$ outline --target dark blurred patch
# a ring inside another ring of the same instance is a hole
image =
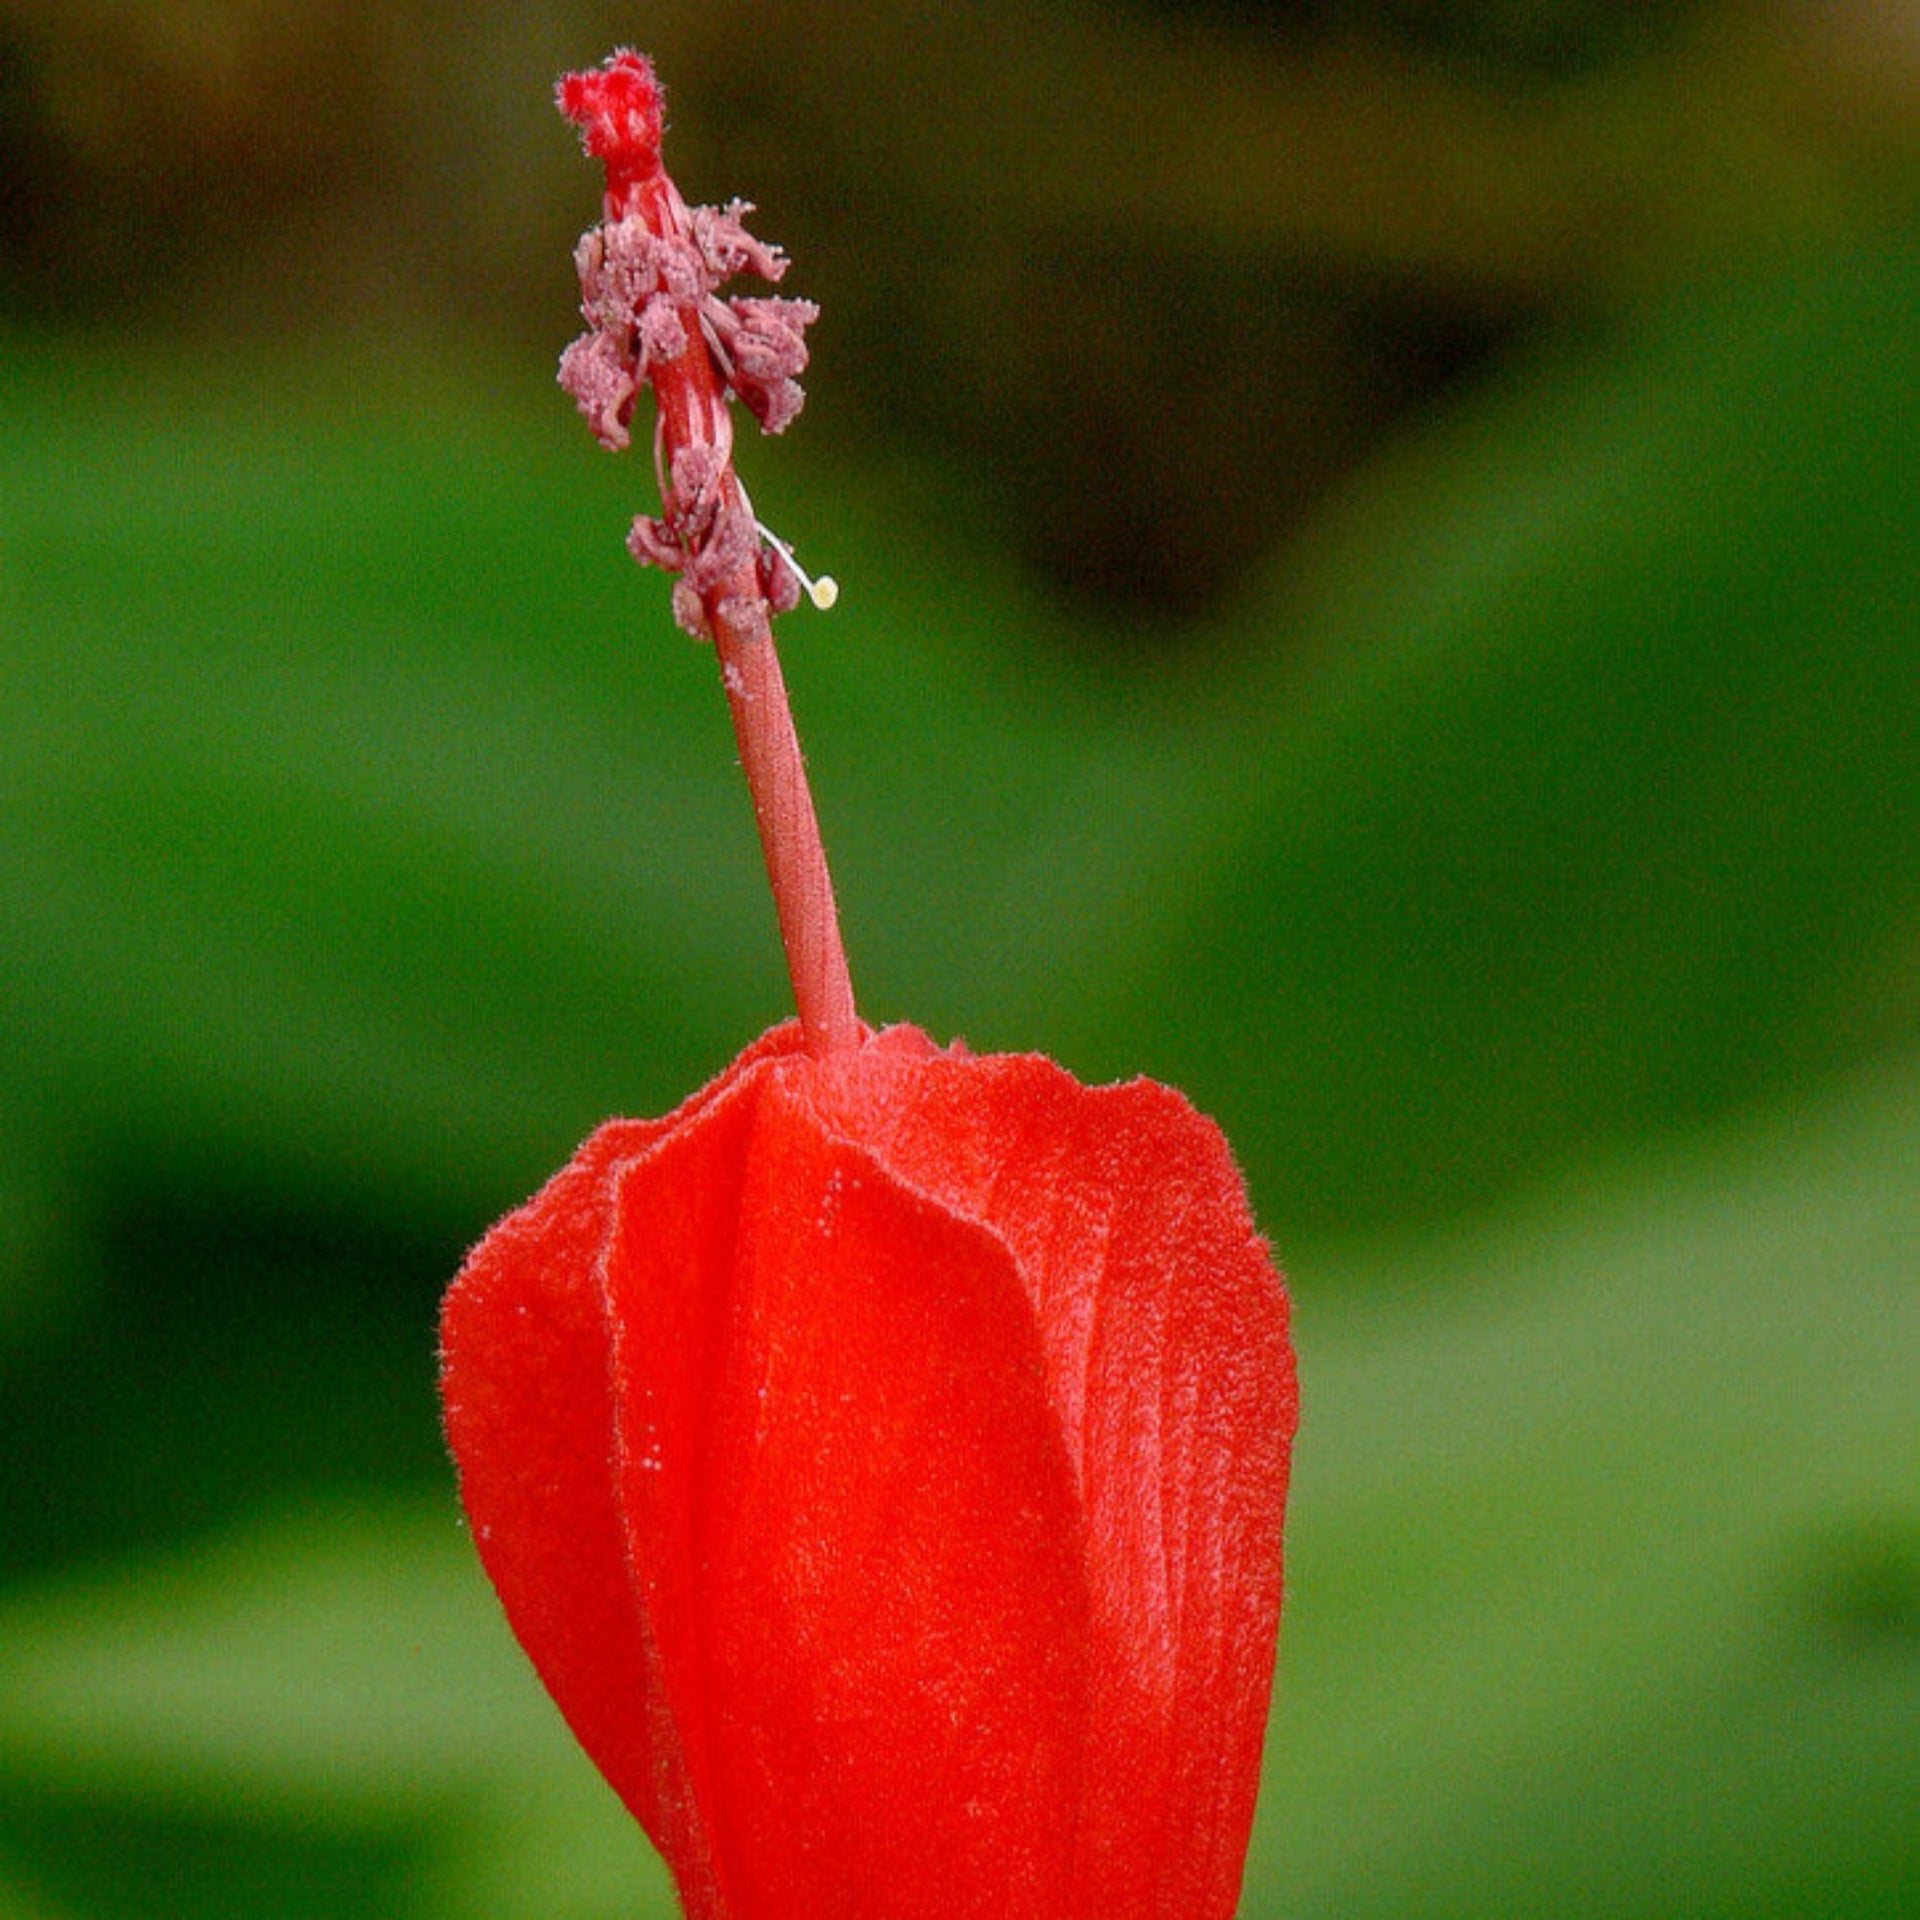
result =
[[[439,1290],[460,1259],[460,1237],[420,1218],[374,1217],[345,1192],[323,1199],[290,1190],[279,1167],[217,1169],[153,1152],[99,1180],[101,1286],[86,1304],[14,1358],[0,1410],[0,1580],[81,1560],[148,1551],[205,1534],[270,1500],[427,1484],[446,1477],[433,1390],[434,1318]]]
[[[1528,315],[1486,290],[1452,292],[1424,278],[1280,251],[1231,256],[1144,246],[1127,234],[1058,233],[1010,266],[1009,297],[993,309],[1001,330],[973,336],[972,378],[940,390],[943,400],[979,403],[933,414],[928,429],[972,450],[1017,548],[1044,579],[1089,609],[1173,624],[1202,616],[1306,516],[1330,484],[1364,462],[1414,413],[1497,360],[1528,330]],[[1011,391],[1004,369],[1023,369],[1023,390]]]
[[[966,469],[1000,536],[1071,611],[1108,621],[1102,638],[1133,632],[1158,648],[1205,617],[1311,513],[1330,485],[1365,462],[1416,414],[1498,365],[1549,322],[1547,305],[1491,286],[1463,286],[1280,243],[1220,253],[1195,234],[1179,244],[1126,227],[1081,225],[1010,237],[1001,249],[875,289],[853,288],[830,309],[827,351],[865,368],[859,391],[834,397],[872,435],[940,445]],[[923,234],[925,257],[941,262],[940,236]],[[821,430],[839,436],[846,422],[824,419]]]
[[[24,1880],[49,1908],[72,1920],[184,1920],[255,1920],[268,1913],[281,1920],[339,1920],[342,1915],[391,1915],[407,1911],[424,1848],[417,1833],[398,1826],[376,1832],[340,1819],[298,1819],[268,1808],[154,1806],[50,1788],[45,1782],[18,1784],[0,1777],[0,1854],[6,1858],[9,1888]]]
[[[1831,1530],[1810,1543],[1799,1574],[1810,1619],[1821,1642],[1839,1652],[1869,1654],[1879,1651],[1912,1655],[1920,1650],[1920,1526],[1910,1514],[1860,1518]]]
[[[124,325],[144,318],[192,315],[230,330],[268,320],[258,297],[304,252],[337,246],[336,210],[352,207],[347,224],[375,225],[396,152],[387,101],[368,77],[389,70],[380,15],[345,0],[292,13],[230,6],[191,11],[20,5],[0,28],[0,178],[6,181],[6,208],[0,232],[0,315]]]
[[[1699,0],[1674,5],[1672,0],[1156,0],[1119,0],[1144,12],[1221,22],[1242,31],[1297,46],[1334,32],[1369,36],[1422,53],[1441,54],[1490,76],[1558,79],[1589,72],[1648,49],[1699,9]]]
[[[13,310],[32,304],[32,291],[45,269],[40,265],[60,224],[54,204],[61,176],[57,154],[41,108],[34,47],[18,23],[0,17],[0,295]]]

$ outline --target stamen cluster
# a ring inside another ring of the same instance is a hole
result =
[[[640,390],[652,387],[657,405],[653,446],[663,512],[636,518],[627,542],[636,559],[675,574],[674,611],[684,628],[710,638],[717,617],[737,631],[797,603],[804,581],[781,544],[764,540],[732,463],[732,426],[727,400],[738,399],[767,433],[778,433],[798,414],[804,398],[798,379],[808,360],[804,329],[819,315],[815,303],[786,297],[721,295],[722,284],[743,272],[776,284],[788,268],[785,253],[746,230],[747,202],[689,208],[660,164],[661,98],[644,59],[624,50],[597,73],[570,75],[558,92],[561,111],[581,125],[585,148],[607,162],[606,219],[583,236],[575,252],[586,331],[562,354],[559,376],[603,446],[623,450]]]

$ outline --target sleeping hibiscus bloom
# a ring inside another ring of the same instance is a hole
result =
[[[445,1415],[474,1537],[515,1630],[582,1744],[663,1852],[691,1920],[1148,1920],[1227,1920],[1234,1910],[1254,1804],[1281,1592],[1281,1527],[1296,1399],[1285,1299],[1222,1136],[1178,1094],[1147,1081],[1089,1090],[1041,1056],[973,1056],[896,1027],[822,1059],[790,1024],[766,1036],[665,1122],[610,1122],[536,1198],[482,1241],[448,1296],[443,1325]]]
[[[720,298],[721,281],[742,268],[773,278],[785,256],[746,235],[740,208],[688,208],[660,164],[660,94],[648,63],[629,50],[561,84],[560,105],[607,168],[606,217],[577,253],[587,328],[561,375],[606,444],[626,445],[634,405],[650,388],[661,513],[636,520],[629,546],[673,576],[677,617],[715,649],[765,854],[799,1018],[765,1036],[666,1121],[613,1121],[473,1251],[443,1304],[441,1397],[468,1518],[511,1625],[583,1746],[662,1850],[691,1920],[1227,1920],[1236,1901],[1257,1786],[1281,1592],[1281,1531],[1297,1399],[1285,1296],[1220,1133],[1178,1094],[1146,1081],[1088,1090],[1041,1056],[976,1056],[901,1026],[874,1033],[857,1015],[817,823],[771,633],[773,614],[826,594],[756,520],[732,463],[732,403],[776,431],[794,416],[810,303]]]

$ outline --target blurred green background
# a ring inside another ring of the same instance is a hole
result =
[[[1246,1916],[1611,1916],[1656,1920],[1920,1914],[1920,18],[1908,4],[1634,6],[1528,0],[559,7],[6,0],[0,31],[0,1920],[351,1914],[559,1920],[668,1913],[660,1873],[519,1662],[457,1522],[432,1399],[434,1308],[465,1246],[609,1112],[664,1112],[787,1008],[785,985],[712,666],[619,544],[649,476],[596,450],[550,377],[574,322],[568,251],[597,190],[546,98],[552,75],[634,40],[661,60],[684,187],[752,197],[824,312],[801,425],[744,455],[761,512],[844,587],[840,609],[787,622],[785,650],[868,1016],[1178,1082],[1226,1125],[1294,1285],[1304,1393],[1279,1685]]]

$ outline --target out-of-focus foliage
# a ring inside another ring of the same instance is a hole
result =
[[[1069,1022],[1104,1063],[1135,1033],[1173,1078],[1205,1071],[1240,1149],[1284,1180],[1284,1211],[1303,1225],[1335,1227],[1500,1189],[1571,1144],[1693,1120],[1920,1032],[1920,324],[1914,259],[1849,255],[1820,275],[1721,291],[1632,334],[1604,370],[1589,356],[1542,367],[1520,404],[1502,403],[1409,458],[1399,499],[1382,489],[1300,585],[1295,616],[1353,670],[1313,689],[1284,678],[1276,704],[1249,701],[1240,823],[1216,815],[1185,838],[1130,934],[1146,952],[1115,1007],[1083,996]],[[1423,501],[1426,524],[1396,553],[1378,538],[1408,496]],[[1437,516],[1422,480],[1466,509]]]
[[[434,1299],[467,1243],[609,1112],[663,1112],[788,1005],[714,669],[619,547],[646,465],[599,455],[548,379],[573,320],[565,253],[594,193],[544,95],[550,73],[644,36],[666,65],[690,190],[753,193],[828,317],[801,427],[746,454],[759,510],[844,583],[840,609],[787,621],[785,648],[868,1016],[1177,1081],[1226,1123],[1296,1287],[1306,1402],[1276,1729],[1246,1914],[1795,1919],[1914,1911],[1920,1532],[1915,1478],[1920,1044],[1920,260],[1911,241],[1915,58],[1892,8],[1437,8],[1336,0],[1275,16],[1225,4],[867,9],[826,33],[812,10],[663,3],[646,16],[14,2],[0,24],[8,312],[0,372],[0,1919],[665,1913],[663,1882],[517,1661],[456,1522],[431,1396]],[[1185,644],[1138,609],[1177,600]]]
[[[1541,333],[1713,268],[1880,231],[1912,214],[1920,135],[1920,54],[1899,8],[1737,0],[1672,7],[1352,0],[1267,8],[1096,0],[845,9],[667,0],[634,9],[320,5],[289,10],[252,1],[14,0],[0,20],[0,310],[109,323],[159,317],[221,336],[262,326],[491,335],[544,354],[570,325],[566,251],[594,205],[592,178],[547,102],[548,76],[641,36],[669,79],[676,171],[697,196],[749,192],[797,261],[793,286],[824,304],[817,364],[838,395],[829,435],[961,452],[1004,540],[1058,589],[1097,606],[1190,616],[1218,602],[1321,497],[1442,392],[1483,375]]]
[[[1385,469],[1188,664],[1103,677],[1002,560],[958,540],[950,481],[911,470],[810,465],[803,440],[755,460],[760,505],[843,576],[840,610],[791,622],[787,648],[870,1015],[1060,1052],[1082,1072],[1161,1070],[1228,1119],[1299,1296],[1307,1407],[1278,1728],[1247,1913],[1584,1912],[1608,1889],[1634,1915],[1897,1913],[1915,1889],[1910,1721],[1920,1657],[1912,1403],[1916,752],[1907,657],[1920,505],[1908,475],[1913,258],[1895,252],[1685,301],[1609,348],[1546,361]],[[0,831],[6,1312],[1,1318],[0,1893],[38,1920],[165,1913],[601,1913],[660,1883],[513,1658],[456,1527],[430,1399],[432,1300],[467,1236],[526,1192],[605,1111],[662,1111],[785,1005],[712,668],[619,551],[633,468],[598,456],[534,372],[501,377],[488,413],[431,384],[369,391],[364,371],[243,357],[218,369],[12,341],[0,449]],[[89,434],[103,392],[132,386],[142,406]]]

